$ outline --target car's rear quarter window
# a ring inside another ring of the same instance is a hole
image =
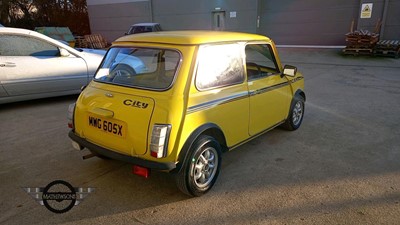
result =
[[[196,77],[196,87],[200,90],[204,90],[219,87],[232,85],[244,82],[243,50],[242,49],[243,47],[239,44],[219,44],[217,45],[212,45],[200,46],[198,54],[198,61]]]

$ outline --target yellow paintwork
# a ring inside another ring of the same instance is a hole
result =
[[[250,101],[249,132],[250,135],[255,135],[265,130],[266,128],[271,127],[282,121],[286,119],[287,113],[290,106],[290,101],[292,97],[291,92],[289,85],[287,85],[282,87],[267,91],[262,93],[258,93],[254,96],[250,96]],[[256,80],[248,82],[248,87],[250,92],[259,90],[265,87],[269,87],[286,82],[288,78],[279,76],[270,76],[263,79]]]
[[[131,156],[159,162],[177,162],[179,153],[189,136],[199,127],[204,124],[212,123],[220,127],[226,139],[227,147],[232,147],[271,127],[282,121],[287,117],[292,97],[296,90],[304,90],[304,81],[301,74],[297,73],[296,77],[274,76],[248,82],[246,78],[242,83],[231,86],[202,91],[198,90],[195,85],[195,77],[197,61],[196,53],[201,45],[243,42],[243,49],[246,43],[264,43],[272,46],[279,70],[283,71],[274,43],[268,38],[260,35],[228,32],[192,31],[173,31],[147,33],[124,36],[114,42],[113,46],[151,47],[178,50],[182,56],[182,60],[172,87],[165,91],[151,91],[101,83],[92,81],[82,93],[76,103],[75,116],[75,133],[93,143],[108,149]],[[169,140],[167,157],[158,159],[150,156],[149,146],[151,139],[151,132],[154,124],[172,124]],[[100,118],[108,118],[116,123],[126,125],[127,132],[124,137],[119,137],[88,126],[88,115],[96,115]],[[127,99],[135,100],[149,105],[144,109],[139,109],[120,104]],[[248,93],[266,87],[285,82],[288,84],[251,97]],[[107,93],[112,94],[113,98],[104,97]],[[203,104],[207,104],[206,108],[198,107]],[[233,101],[224,101],[232,97]],[[209,104],[214,100],[215,104]],[[293,78],[297,81],[292,83]]]
[[[116,40],[112,45],[119,45],[123,44],[132,45],[132,42],[139,43],[160,43],[168,45],[198,45],[214,43],[225,42],[238,42],[245,41],[243,42],[254,41],[263,41],[272,42],[269,38],[261,35],[233,32],[204,31],[197,31],[173,31],[153,32],[136,34],[132,35],[124,36]]]

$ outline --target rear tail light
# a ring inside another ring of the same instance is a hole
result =
[[[162,158],[167,156],[168,142],[170,132],[171,128],[171,125],[161,124],[155,124],[152,131],[151,141],[150,146],[150,150],[151,156],[155,157],[156,158]]]
[[[68,127],[72,129],[74,128],[74,113],[76,104],[74,103],[75,104],[70,104],[68,108],[67,121],[68,119]]]

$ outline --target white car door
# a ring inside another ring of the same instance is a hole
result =
[[[88,73],[86,64],[84,60],[78,56],[74,55],[54,44],[32,37],[13,34],[0,35],[0,73],[1,83],[9,96],[50,93],[62,92],[75,90],[79,91],[81,86],[87,84],[88,80]]]

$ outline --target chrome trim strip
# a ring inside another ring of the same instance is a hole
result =
[[[187,109],[187,114],[188,114],[202,110],[203,110],[214,107],[218,105],[224,104],[230,102],[239,100],[248,97],[248,92],[242,92],[240,93],[219,99],[217,99],[212,101],[206,102],[196,105],[192,106]]]
[[[303,77],[299,77],[295,78],[289,81],[292,83],[294,83],[303,79],[305,78]]]

